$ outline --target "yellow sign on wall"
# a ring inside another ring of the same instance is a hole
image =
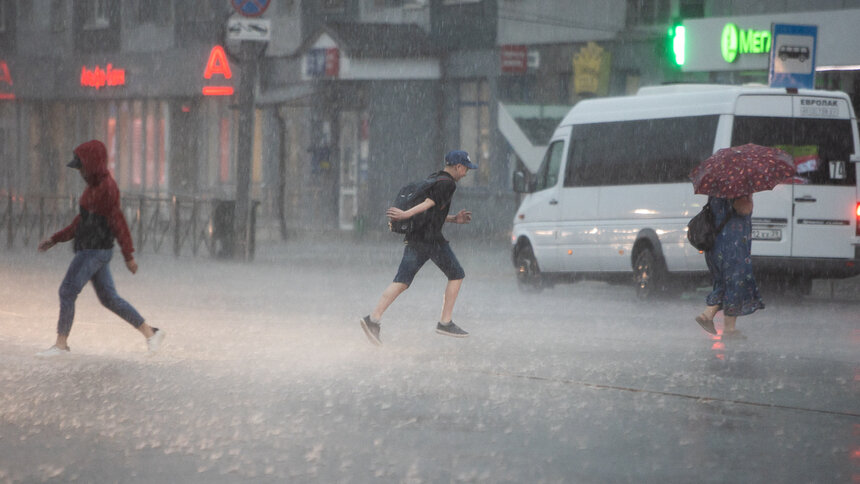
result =
[[[603,96],[608,94],[611,54],[594,42],[588,42],[586,46],[582,47],[573,57],[574,83],[574,91],[576,95],[585,94],[591,94]]]

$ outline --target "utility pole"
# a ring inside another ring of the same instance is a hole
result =
[[[234,217],[234,231],[235,235],[234,258],[248,262],[251,258],[251,247],[253,238],[251,221],[253,206],[250,197],[252,149],[252,143],[254,131],[254,90],[256,85],[257,71],[257,58],[258,42],[248,41],[241,41],[240,56],[242,64],[242,73],[238,90],[239,118],[237,130],[236,195],[236,201]]]
[[[254,226],[253,222],[254,204],[250,197],[253,140],[254,132],[254,104],[259,62],[266,50],[270,36],[271,24],[269,20],[257,18],[268,8],[269,0],[232,0],[232,4],[239,16],[234,16],[228,19],[226,30],[227,43],[238,41],[238,57],[241,64],[241,75],[237,96],[239,119],[237,128],[236,175],[236,197],[233,221],[234,235],[233,258],[249,262],[253,256]]]

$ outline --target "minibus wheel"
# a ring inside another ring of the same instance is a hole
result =
[[[543,278],[532,249],[530,245],[527,244],[519,248],[516,255],[517,279],[518,288],[523,292],[528,293],[536,293],[542,291],[543,287]]]
[[[665,280],[665,272],[650,246],[642,249],[637,253],[633,267],[635,285],[637,298],[641,300],[648,300],[654,298],[657,294],[661,293]]]

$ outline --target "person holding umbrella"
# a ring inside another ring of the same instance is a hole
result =
[[[39,352],[37,356],[45,358],[55,357],[69,353],[68,339],[74,318],[76,299],[87,282],[91,282],[101,303],[134,327],[146,338],[149,354],[156,353],[165,337],[165,331],[148,325],[134,307],[117,294],[109,266],[113,251],[114,238],[118,240],[128,270],[133,274],[137,272],[138,267],[133,255],[134,249],[130,232],[120,206],[120,192],[108,168],[108,160],[106,146],[98,140],[90,140],[73,149],[74,157],[67,166],[78,170],[87,185],[80,199],[80,212],[69,225],[41,242],[38,247],[39,252],[47,251],[59,242],[74,240],[75,256],[70,264],[59,290],[60,310],[55,344],[45,351]]]
[[[724,320],[723,339],[745,339],[744,335],[736,328],[737,317],[748,315],[765,306],[759,292],[753,272],[751,257],[752,233],[751,215],[753,210],[752,194],[759,191],[770,190],[795,173],[791,156],[781,150],[751,144],[738,147],[722,149],[703,162],[690,173],[697,194],[707,194],[715,227],[725,226],[717,235],[713,247],[705,252],[706,263],[713,279],[713,289],[706,297],[706,309],[694,319],[708,333],[717,334],[713,319],[719,310],[723,310]]]

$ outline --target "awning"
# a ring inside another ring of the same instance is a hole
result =
[[[569,110],[571,106],[515,105],[506,105],[500,102],[498,112],[498,128],[522,162],[533,173],[539,169],[545,149],[556,128]]]

